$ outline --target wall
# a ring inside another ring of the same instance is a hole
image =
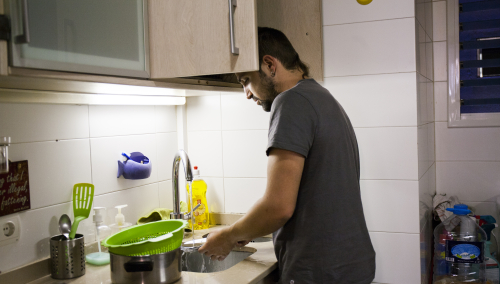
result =
[[[200,172],[210,189],[207,198],[211,212],[244,213],[263,195],[266,185],[267,169],[267,158],[265,154],[267,146],[267,134],[269,122],[269,114],[264,111],[252,101],[247,101],[243,93],[187,91],[187,95],[201,95],[200,97],[187,97],[187,150],[192,164],[199,166]]]
[[[432,33],[432,3],[395,0],[377,0],[366,6],[361,6],[355,1],[323,0],[323,28],[325,80],[323,84],[343,106],[350,118],[357,135],[361,158],[361,191],[364,211],[371,238],[377,254],[377,269],[375,283],[426,283],[430,258],[430,217],[431,197],[435,184],[433,99],[432,84],[432,47],[430,40]],[[201,172],[212,188],[209,198],[214,211],[245,213],[265,189],[267,129],[269,116],[251,101],[246,101],[243,93],[206,93],[187,99],[187,147],[192,163],[200,165]]]
[[[422,283],[428,283],[431,271],[432,249],[433,244],[432,211],[433,207],[432,200],[436,190],[435,139],[434,104],[434,63],[433,40],[434,36],[433,27],[433,4],[431,0],[416,0],[416,7],[415,27],[416,35],[416,53],[417,75],[417,120],[418,128],[417,132],[418,150],[418,161],[420,225],[421,272],[421,279]]]
[[[446,9],[447,1],[438,1],[433,3],[435,12],[434,23],[434,49],[436,62],[435,73],[435,109],[436,131],[436,189],[438,194],[457,195],[461,201],[469,205],[478,214],[487,214],[494,215],[498,219],[498,211],[495,199],[500,195],[500,177],[498,173],[500,169],[500,148],[497,143],[500,139],[500,127],[452,128],[448,128],[447,123],[447,106],[448,69],[447,64]]]
[[[116,212],[114,206],[128,203],[129,207],[123,210],[127,221],[134,223],[142,215],[159,206],[172,208],[166,201],[165,193],[171,190],[171,163],[177,147],[176,116],[175,106],[91,106],[69,105],[19,104],[0,104],[0,136],[11,136],[12,142],[9,151],[11,161],[28,160],[29,166],[31,201],[31,210],[19,213],[21,221],[21,233],[19,241],[14,244],[0,247],[0,271],[4,272],[49,256],[49,238],[58,234],[58,218],[65,213],[73,219],[71,199],[73,184],[87,182],[95,184],[94,206],[103,206],[109,209],[107,224],[113,223]],[[122,178],[116,179],[117,160],[121,160],[121,152],[129,153],[135,151],[140,151],[150,158],[153,165],[151,177],[143,180],[126,180]],[[91,217],[80,223],[78,233],[85,233],[86,243],[96,241]]]
[[[356,132],[361,154],[361,187],[363,204],[368,227],[377,256],[377,270],[374,282],[385,283],[426,283],[427,269],[430,260],[428,248],[429,237],[428,220],[429,193],[432,189],[433,179],[433,158],[432,125],[429,113],[429,100],[433,95],[427,93],[432,77],[428,66],[432,65],[432,54],[427,52],[426,38],[431,36],[428,32],[430,23],[429,16],[432,12],[430,3],[423,1],[379,0],[362,7],[355,1],[323,0],[325,79],[324,84],[344,107],[352,122]]]

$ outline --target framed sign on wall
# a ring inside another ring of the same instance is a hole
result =
[[[31,208],[30,203],[29,177],[28,168],[28,161],[10,162],[9,169],[9,173],[0,174],[0,217],[3,216],[27,210]]]

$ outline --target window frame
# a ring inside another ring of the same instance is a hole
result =
[[[460,71],[459,48],[459,0],[447,0],[447,48],[448,58],[447,62],[448,72],[448,86],[447,90],[448,114],[448,127],[496,127],[500,126],[500,113],[472,113],[462,114],[460,111]]]

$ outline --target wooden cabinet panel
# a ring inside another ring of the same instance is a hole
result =
[[[238,0],[234,14],[235,22],[235,37],[236,45],[239,49],[239,55],[232,55],[230,49],[229,5],[227,0],[149,0],[149,23],[150,57],[151,61],[150,68],[152,79],[195,76],[258,70],[257,23],[257,15],[256,0]]]
[[[303,61],[310,67],[310,76],[318,81],[323,81],[322,32],[321,9],[321,0],[257,0],[258,16],[258,25],[261,27],[270,27],[280,30],[285,33]]]

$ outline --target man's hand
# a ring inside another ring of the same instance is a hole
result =
[[[207,241],[203,246],[199,248],[198,252],[199,252],[208,256],[213,260],[218,260],[220,261],[224,260],[231,251],[237,244],[238,242],[233,240],[231,237],[230,230],[229,228],[224,228],[219,230],[211,232],[207,237]]]

